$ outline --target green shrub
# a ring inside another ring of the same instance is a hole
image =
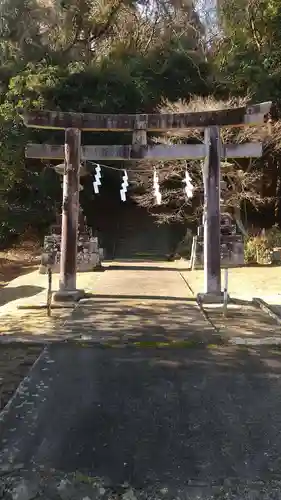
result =
[[[276,225],[266,232],[266,237],[268,240],[268,244],[271,249],[272,249],[275,247],[281,247],[281,231]]]
[[[18,235],[14,227],[6,221],[1,221],[0,224],[0,249],[4,248],[8,245],[14,242]]]
[[[250,264],[256,263],[257,259],[257,254],[255,237],[250,237],[246,239],[245,238],[244,247],[244,255],[245,263]]]
[[[270,249],[268,245],[268,239],[263,236],[257,236],[251,237],[245,242],[245,248],[244,252],[245,262],[249,264],[258,263],[266,263],[268,259]]]
[[[270,252],[276,247],[281,247],[281,230],[277,226],[273,226],[270,230],[266,231],[259,235],[255,236],[251,236],[245,240],[245,245],[244,252],[245,262],[249,264],[258,263],[262,264],[266,264],[270,262]]]

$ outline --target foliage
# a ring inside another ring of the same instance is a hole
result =
[[[270,230],[266,231],[266,236],[268,243],[269,247],[272,249],[275,247],[281,247],[281,231],[275,224]]]
[[[274,100],[279,103],[280,99],[281,60],[280,51],[281,38],[280,33],[281,7],[280,0],[222,0],[220,8],[220,23],[222,34],[217,40],[215,45],[217,69],[223,74],[221,80],[225,80],[230,91],[237,95],[251,94],[258,101]]]
[[[249,99],[260,101],[272,99],[277,103],[277,116],[281,105],[281,0],[220,0],[218,14],[202,12],[204,6],[214,2],[170,0],[2,0],[0,7],[0,207],[1,214],[0,239],[5,240],[10,234],[20,234],[30,226],[41,233],[55,215],[57,204],[61,202],[61,189],[59,181],[44,162],[28,161],[24,159],[24,147],[28,141],[59,143],[63,134],[25,129],[19,114],[22,109],[50,109],[68,111],[118,113],[152,112],[157,109],[178,111],[201,107],[234,106]],[[279,122],[273,124],[270,139],[265,129],[263,137],[256,129],[243,131],[225,130],[224,141],[243,142],[247,140],[263,140],[265,145],[263,161],[255,163],[239,162],[229,168],[227,174],[229,189],[228,204],[240,219],[245,204],[252,218],[254,213],[266,215],[269,225],[276,223],[281,224],[281,127]],[[202,210],[202,187],[200,165],[189,164],[196,188],[193,203],[187,203],[183,196],[181,179],[185,168],[185,162],[169,162],[156,165],[161,171],[164,207],[161,211],[155,209],[150,192],[151,176],[134,176],[135,201],[150,210],[161,223],[187,219],[197,222]],[[127,134],[93,134],[87,138],[87,143],[126,143],[132,140]],[[195,137],[176,135],[149,139],[160,142],[181,142],[201,140],[200,131],[195,131]]]
[[[265,236],[257,235],[259,236],[249,237],[245,242],[245,246],[244,253],[245,263],[249,264],[260,263],[266,263],[268,259],[270,249],[267,238]]]
[[[281,247],[281,230],[277,226],[273,226],[272,228],[267,231],[263,230],[260,234],[253,236],[248,237],[245,243],[245,262],[250,264],[255,263],[259,263],[264,264],[270,262],[270,252],[276,247]]]
[[[207,93],[208,65],[199,49],[202,25],[191,7],[181,6],[171,0],[169,8],[160,0],[149,6],[146,2],[134,0],[109,0],[102,2],[95,0],[71,0],[67,1],[43,0],[2,0],[0,8],[0,115],[0,183],[2,219],[0,238],[4,239],[10,234],[21,234],[29,225],[40,231],[52,220],[61,197],[60,181],[47,173],[44,162],[24,161],[24,147],[28,141],[39,141],[61,142],[63,134],[29,130],[22,125],[20,115],[21,109],[53,109],[65,111],[128,113],[153,111],[165,99],[188,98],[197,86],[202,93]],[[89,141],[112,142],[112,133],[106,137],[93,134]],[[124,137],[115,136],[114,141],[124,142]]]

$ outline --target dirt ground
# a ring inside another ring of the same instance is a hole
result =
[[[42,350],[42,346],[29,344],[0,344],[0,411],[4,408],[20,382],[28,372],[30,368]],[[36,267],[40,250],[39,244],[33,241],[22,244],[20,248],[13,248],[7,251],[0,252],[0,306],[2,302],[1,295],[1,290],[11,281],[20,275],[30,272]]]
[[[280,305],[281,303],[281,266],[274,266],[258,265],[260,266],[245,267],[229,269],[228,274],[228,288],[230,296],[233,296],[246,299],[246,300],[253,297],[270,296],[276,300],[280,295]],[[185,273],[185,275],[195,293],[203,292],[204,287],[204,274],[203,270],[195,270]],[[224,285],[224,270],[222,270],[222,288]]]
[[[32,271],[36,266],[40,257],[40,244],[36,241],[29,241],[22,243],[19,247],[15,247],[5,251],[0,251],[0,294],[2,286],[3,287],[18,276]]]

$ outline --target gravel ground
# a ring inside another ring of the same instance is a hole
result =
[[[273,480],[266,482],[259,480],[251,482],[232,480],[223,480],[217,483],[211,484],[195,481],[190,481],[179,491],[156,485],[151,485],[144,489],[134,489],[127,483],[118,486],[113,484],[105,478],[98,478],[93,475],[86,475],[78,473],[70,474],[56,473],[52,471],[30,474],[28,479],[22,479],[20,474],[17,470],[13,476],[7,479],[5,476],[0,488],[0,497],[4,500],[24,499],[31,500],[37,499],[52,500],[171,500],[179,499],[198,500],[279,500],[281,496],[281,481]]]

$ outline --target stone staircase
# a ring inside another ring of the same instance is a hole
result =
[[[168,255],[170,250],[169,239],[169,228],[166,226],[157,226],[153,218],[148,214],[141,210],[135,209],[123,216],[119,224],[119,229],[116,240],[114,259],[157,259],[164,258]]]

